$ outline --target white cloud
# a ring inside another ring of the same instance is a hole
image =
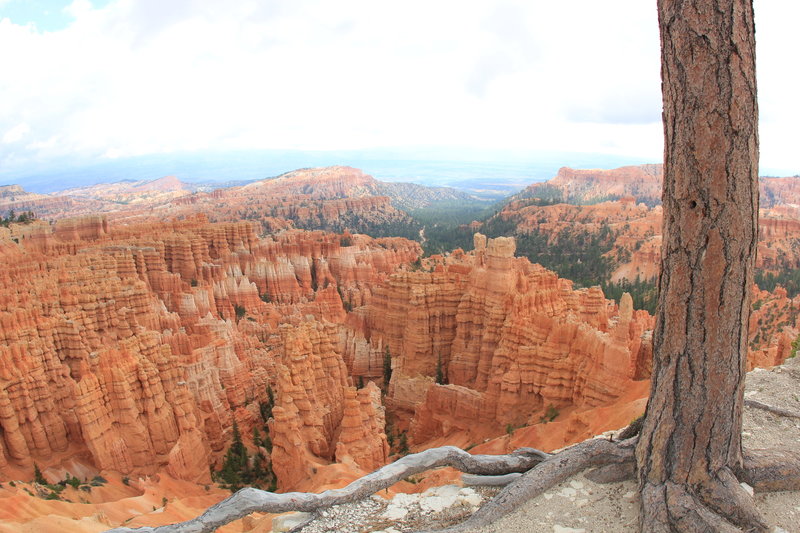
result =
[[[256,148],[335,149],[414,145],[613,152],[661,159],[658,33],[654,3],[638,0],[553,2],[549,1],[410,0],[403,2],[288,0],[218,2],[209,0],[115,0],[103,9],[93,9],[86,0],[77,0],[67,9],[76,20],[65,30],[46,33],[0,20],[0,49],[16,51],[0,56],[0,130],[9,133],[20,124],[28,124],[24,142],[0,146],[0,159],[23,161],[72,154],[88,157],[133,155],[181,150]],[[777,0],[756,0],[759,43],[759,61],[764,159],[790,161],[789,142],[765,144],[792,136],[788,127],[799,122],[792,92],[798,81],[789,60],[798,54],[788,26],[799,9]]]
[[[7,144],[14,143],[20,140],[26,135],[30,132],[30,127],[25,123],[20,123],[6,132],[3,137],[2,142]]]

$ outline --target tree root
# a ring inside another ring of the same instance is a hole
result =
[[[744,466],[742,471],[737,472],[739,480],[748,483],[756,492],[771,492],[789,490],[800,491],[800,453],[781,449],[769,449],[765,450],[744,450]]]
[[[621,430],[617,436],[618,440],[625,440],[636,436],[640,433],[643,426],[644,420],[644,415],[640,415],[640,416],[633,420],[628,426]]]
[[[767,525],[763,522],[753,500],[741,486],[736,478],[730,470],[722,469],[717,478],[704,485],[691,488],[686,485],[667,481],[662,484],[647,483],[641,491],[640,531],[648,533],[692,533],[701,531],[705,532],[726,533],[756,532],[761,533],[768,531]]]
[[[773,406],[751,399],[745,399],[744,402],[745,406],[759,409],[781,416],[791,418],[800,419],[800,412],[793,411]]]
[[[526,501],[543,493],[551,487],[588,468],[621,463],[632,463],[634,459],[634,448],[636,439],[614,442],[604,439],[590,439],[562,451],[543,461],[507,486],[490,501],[477,510],[469,519],[462,523],[437,532],[439,533],[460,533],[480,531],[493,522],[514,510]]]
[[[521,473],[509,473],[509,474],[494,476],[486,476],[467,474],[463,474],[461,480],[463,485],[468,486],[504,486],[509,484],[521,476]]]
[[[584,476],[595,483],[604,484],[620,482],[628,480],[632,480],[636,478],[636,472],[635,463],[633,459],[628,462],[611,464],[599,467],[589,471]]]
[[[741,486],[739,482],[745,482],[757,492],[770,492],[788,490],[800,490],[800,453],[778,449],[744,451],[744,467],[736,472],[724,468],[711,482],[694,487],[668,482],[661,485],[648,484],[641,490],[642,500],[640,526],[642,532],[683,532],[710,531],[722,533],[733,532],[765,532],[769,530],[756,508],[754,501]]]
[[[506,474],[520,473],[493,499],[481,507],[466,521],[437,533],[460,533],[480,531],[526,502],[583,470],[595,467],[586,477],[600,483],[616,482],[632,478],[635,464],[634,450],[636,438],[615,442],[604,439],[590,439],[552,455],[530,448],[523,448],[504,456],[474,455],[452,446],[431,449],[405,457],[353,482],[346,487],[321,493],[294,493],[276,494],[252,488],[245,488],[210,508],[200,517],[178,524],[154,527],[112,529],[111,532],[166,533],[206,533],[254,512],[280,513],[290,511],[314,512],[322,508],[363,499],[409,476],[437,467],[451,466],[465,473],[497,479],[512,477]],[[693,531],[712,531],[720,533],[748,531],[757,532],[768,531],[751,498],[738,482],[746,482],[759,492],[787,490],[800,490],[800,453],[783,450],[753,450],[745,453],[743,469],[735,474],[726,468],[708,485],[692,488],[671,482],[643,486],[640,525],[645,532]]]
[[[515,472],[526,472],[541,462],[551,460],[553,455],[531,448],[521,448],[507,455],[472,455],[456,447],[444,446],[409,455],[353,482],[341,489],[329,490],[319,494],[311,493],[289,493],[277,494],[253,488],[244,488],[209,509],[197,518],[176,524],[156,527],[128,528],[117,528],[110,531],[118,533],[128,532],[149,533],[206,533],[255,512],[280,513],[291,511],[301,511],[312,512],[329,506],[361,500],[411,475],[439,467],[450,466],[466,473],[485,475],[500,475]]]
[[[684,486],[672,483],[656,486],[645,487],[642,493],[644,514],[640,517],[642,531],[651,532],[683,531],[687,532],[712,531],[720,533],[748,531],[761,532],[766,530],[752,499],[741,486],[739,481],[746,482],[759,492],[787,490],[800,490],[800,453],[781,450],[758,450],[745,453],[744,469],[736,476],[729,470],[723,470],[710,486],[691,492]],[[634,439],[615,442],[592,438],[552,456],[521,476],[464,522],[435,533],[462,533],[480,531],[490,524],[513,511],[522,503],[537,496],[586,468],[597,467],[585,476],[598,483],[610,483],[633,479],[635,475]]]

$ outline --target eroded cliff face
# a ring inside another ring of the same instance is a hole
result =
[[[600,244],[608,251],[603,255],[614,266],[609,280],[614,282],[656,279],[660,268],[661,230],[663,214],[660,202],[663,174],[662,165],[645,165],[607,170],[580,170],[562,168],[554,178],[546,182],[533,184],[512,199],[495,217],[505,226],[512,225],[517,235],[534,234],[542,236],[549,245],[568,244],[573,247],[581,245],[581,239],[575,240],[575,236],[581,234],[591,237],[606,235]],[[800,267],[800,177],[760,178],[759,242],[756,267],[763,272],[777,274]]]
[[[584,205],[626,197],[633,197],[639,202],[652,206],[661,204],[663,173],[663,164],[647,164],[643,165],[619,167],[614,169],[577,169],[562,167],[552,179],[542,183],[535,183],[523,190],[519,196],[526,198],[535,198],[550,199],[556,194],[559,200],[565,203]],[[781,205],[800,204],[800,178],[794,177],[759,177],[760,202],[761,208],[771,208]]]
[[[414,444],[461,431],[479,437],[503,431],[503,427],[536,423],[550,409],[607,405],[631,386],[647,350],[642,348],[642,334],[652,327],[652,318],[645,312],[633,311],[630,298],[624,298],[620,307],[605,299],[600,289],[574,290],[570,281],[514,255],[514,239],[507,238],[489,239],[477,234],[474,252],[427,260],[420,271],[396,272],[374,295],[367,311],[366,334],[374,346],[388,346],[393,368],[386,402],[401,421],[408,416]],[[438,373],[447,384],[435,384]]]
[[[347,231],[377,235],[411,235],[415,223],[406,213],[394,207],[391,200],[383,191],[383,184],[360,170],[349,167],[336,166],[299,170],[245,185],[208,190],[199,190],[170,176],[152,181],[111,183],[67,190],[51,195],[28,193],[18,186],[0,187],[0,215],[12,209],[18,212],[31,210],[38,218],[51,220],[91,214],[104,214],[112,221],[159,223],[164,216],[185,218],[204,211],[213,222],[235,222],[250,220],[259,224],[259,234],[293,227],[312,230],[317,229],[339,232]]]
[[[523,190],[520,196],[527,197],[551,198],[555,192],[560,202],[576,204],[589,204],[624,197],[634,197],[637,202],[642,202],[652,206],[660,203],[663,177],[663,164],[647,164],[645,165],[620,167],[615,169],[574,169],[567,167],[562,167],[554,178],[543,183],[535,183]]]
[[[604,422],[590,423],[591,413],[611,413],[610,406],[619,405],[627,415],[643,406],[652,364],[652,332],[654,317],[641,310],[635,310],[630,295],[624,294],[618,303],[605,298],[599,287],[575,290],[571,282],[523,258],[514,257],[514,240],[509,238],[488,239],[477,233],[474,252],[435,256],[424,261],[418,271],[407,268],[394,274],[376,290],[366,310],[364,333],[372,354],[390,353],[392,374],[385,402],[399,428],[409,428],[412,445],[424,447],[447,442],[474,443],[516,427],[531,426],[560,414],[565,441],[549,438],[555,448],[573,441],[567,435],[589,435]],[[755,290],[757,303],[750,329],[749,367],[779,365],[790,355],[797,334],[798,305],[781,290],[771,293]]]
[[[752,289],[752,309],[748,331],[749,348],[748,361],[748,370],[758,367],[769,367],[782,364],[787,358],[794,355],[800,342],[800,325],[797,320],[800,315],[800,297],[789,298],[785,289],[778,287],[772,292],[760,290],[755,284]]]
[[[359,306],[371,301],[373,288],[400,264],[416,259],[419,245],[402,239],[373,239],[362,235],[342,236],[319,232],[288,231],[259,240],[252,222],[211,224],[202,216],[154,225],[114,225],[99,216],[1,230],[0,250],[7,264],[0,276],[0,473],[5,478],[31,474],[33,461],[46,469],[71,457],[86,456],[95,468],[139,475],[163,472],[194,482],[209,482],[209,465],[216,463],[228,444],[234,415],[245,433],[260,422],[258,405],[267,399],[267,384],[276,392],[275,420],[271,423],[276,450],[272,462],[285,488],[306,468],[281,455],[283,435],[299,440],[294,448],[308,451],[309,461],[331,461],[346,455],[367,469],[387,458],[382,412],[371,387],[354,394],[345,355],[347,332],[344,301]],[[371,430],[358,432],[353,421],[357,419]]]

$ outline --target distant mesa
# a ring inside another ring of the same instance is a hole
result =
[[[100,199],[114,195],[135,195],[139,193],[157,192],[188,193],[192,190],[191,186],[182,182],[175,176],[166,176],[161,178],[153,180],[141,180],[137,181],[127,180],[111,183],[103,183],[82,187],[64,190],[55,194],[71,196],[82,196],[93,197]]]
[[[619,199],[625,197],[634,197],[637,202],[642,202],[652,206],[660,203],[663,174],[663,164],[647,164],[636,166],[627,166],[609,170],[599,169],[574,169],[567,167],[562,167],[554,178],[548,181],[532,184],[513,198],[519,199],[532,198],[552,199],[560,202],[581,205]]]
[[[186,183],[171,175],[156,180],[126,181],[74,188],[47,195],[27,195],[23,197],[10,193],[0,197],[0,210],[33,210],[38,217],[49,220],[85,214],[105,213],[112,219],[146,218],[154,215],[184,217],[200,212],[207,212],[216,221],[236,221],[244,219],[259,221],[268,229],[288,224],[305,229],[346,230],[383,235],[414,236],[420,231],[405,211],[448,203],[452,205],[489,205],[487,200],[447,187],[430,187],[406,183],[384,183],[356,168],[338,166],[295,170],[276,177],[245,183],[234,182],[232,186],[215,188]]]
[[[542,239],[550,246],[577,246],[576,241],[590,240],[606,233],[601,245],[605,251],[604,258],[614,265],[609,281],[655,280],[660,264],[662,213],[661,196],[663,169],[659,163],[606,170],[561,168],[556,176],[549,181],[533,184],[511,198],[494,217],[487,222],[487,226],[502,227],[510,234],[532,236]],[[760,182],[760,239],[756,265],[762,273],[780,274],[800,269],[800,249],[796,244],[800,238],[800,177],[775,178],[761,177]]]
[[[10,196],[29,194],[19,185],[14,184],[10,185],[6,185],[0,186],[0,198],[6,198]]]

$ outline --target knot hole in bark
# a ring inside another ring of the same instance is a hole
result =
[[[694,209],[697,207],[697,203],[695,200],[691,200],[689,203],[689,207],[690,209]]]

